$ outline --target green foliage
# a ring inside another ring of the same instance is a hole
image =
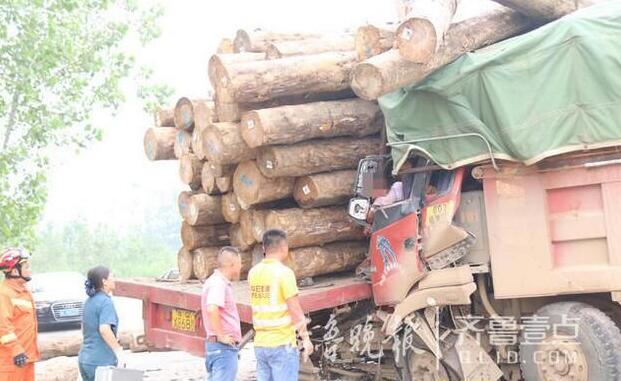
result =
[[[34,228],[46,200],[46,174],[50,152],[55,147],[79,149],[102,137],[102,130],[92,125],[91,116],[94,110],[106,109],[115,110],[125,99],[120,85],[123,79],[137,76],[146,81],[151,73],[144,70],[138,76],[131,46],[139,46],[159,36],[157,21],[162,14],[162,7],[144,5],[137,0],[15,0],[0,2],[0,244],[19,244],[32,245],[34,241]],[[151,104],[169,95],[165,88],[144,85],[141,94]]]
[[[85,274],[89,268],[102,264],[109,267],[117,277],[138,276],[158,276],[170,269],[176,267],[176,249],[166,242],[159,236],[151,233],[142,227],[131,228],[121,233],[107,226],[99,226],[92,228],[83,222],[75,222],[61,227],[48,225],[41,229],[37,246],[34,251],[32,262],[34,272],[65,271],[77,271]]]

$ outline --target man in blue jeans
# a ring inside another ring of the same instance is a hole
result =
[[[209,381],[235,381],[238,367],[238,350],[237,345],[241,340],[240,320],[230,281],[239,280],[241,269],[241,259],[239,251],[233,247],[223,247],[220,251],[217,259],[218,267],[206,281],[204,285],[201,301],[206,337],[206,367]]]
[[[298,381],[299,361],[299,355],[296,337],[296,329],[301,337],[305,358],[313,352],[313,346],[308,333],[304,314],[299,302],[297,284],[294,272],[284,264],[289,254],[286,235],[283,231],[274,229],[266,231],[263,236],[263,246],[266,258],[251,269],[248,278],[251,294],[251,300],[254,328],[256,332],[254,343],[257,362],[257,381]]]

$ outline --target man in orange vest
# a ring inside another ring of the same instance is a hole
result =
[[[0,381],[34,381],[34,364],[40,357],[37,344],[37,325],[35,304],[31,293],[26,287],[26,283],[31,280],[30,253],[20,248],[9,248],[0,252],[0,271],[4,272],[5,277],[0,284]]]

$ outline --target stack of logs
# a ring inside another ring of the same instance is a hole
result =
[[[244,272],[262,256],[261,239],[265,229],[278,228],[288,233],[292,266],[299,279],[328,273],[352,270],[366,257],[367,243],[361,229],[349,221],[345,205],[352,192],[355,170],[360,159],[380,152],[383,117],[375,101],[379,96],[404,86],[419,83],[432,72],[467,52],[529,30],[547,20],[561,16],[575,9],[571,1],[555,1],[566,7],[546,14],[546,1],[502,0],[503,4],[516,9],[500,7],[482,15],[456,23],[451,23],[459,0],[404,0],[400,9],[400,22],[393,25],[366,25],[356,31],[330,35],[314,33],[274,33],[239,30],[233,40],[224,39],[209,61],[208,74],[215,95],[213,100],[179,99],[174,109],[157,111],[154,126],[146,132],[144,144],[147,157],[152,160],[179,159],[181,180],[190,188],[179,196],[179,210],[184,222],[181,231],[183,246],[178,255],[181,279],[205,279],[213,271],[218,247],[231,244],[243,251]]]

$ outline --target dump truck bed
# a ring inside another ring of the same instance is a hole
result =
[[[146,338],[149,345],[156,348],[182,350],[197,355],[203,355],[205,335],[200,312],[200,302],[202,283],[195,281],[183,283],[179,282],[159,281],[150,277],[116,280],[116,295],[143,300],[143,314]],[[370,284],[351,275],[333,275],[316,278],[313,286],[300,288],[300,301],[305,314],[329,309],[350,303],[371,298],[372,294]],[[249,288],[246,280],[232,283],[240,317],[243,323],[252,324]]]

